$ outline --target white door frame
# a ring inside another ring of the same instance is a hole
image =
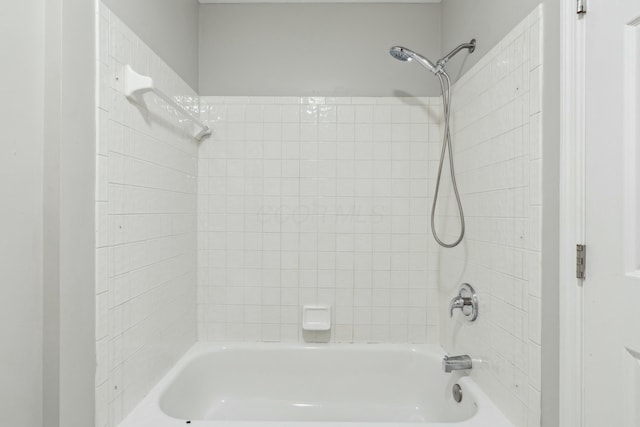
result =
[[[585,240],[585,62],[585,15],[578,16],[576,1],[561,1],[560,31],[561,35],[561,99],[560,112],[561,116],[560,165],[560,232],[559,236],[560,272],[559,282],[560,352],[560,390],[559,394],[560,426],[572,426],[579,427],[584,425],[583,358],[583,343],[584,339],[583,322],[584,310],[582,281],[576,278],[576,244],[583,244]]]

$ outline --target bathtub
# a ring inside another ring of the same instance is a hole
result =
[[[434,346],[411,346],[376,344],[363,345],[335,344],[308,345],[266,344],[236,344],[224,345],[197,343],[173,368],[120,425],[124,427],[361,427],[431,427],[446,426],[513,427],[471,378],[459,373],[445,374],[441,369],[442,350]],[[463,399],[457,404],[452,396],[452,387],[457,383],[462,387]]]

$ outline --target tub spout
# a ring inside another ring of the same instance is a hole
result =
[[[464,370],[472,368],[472,360],[470,356],[466,355],[461,355],[457,356],[444,356],[442,363],[443,369],[446,373],[449,373],[456,370]]]

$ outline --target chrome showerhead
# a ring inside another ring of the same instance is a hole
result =
[[[411,59],[411,55],[407,53],[405,48],[399,46],[395,46],[390,49],[390,55],[394,57],[396,59],[403,61],[408,61]]]
[[[440,71],[438,67],[429,60],[423,56],[411,50],[401,46],[395,46],[390,49],[390,55],[396,59],[403,61],[409,61],[414,60],[426,68],[431,72],[436,73]]]
[[[396,59],[403,61],[410,61],[414,60],[435,74],[438,78],[441,84],[443,100],[444,120],[445,125],[443,135],[443,142],[431,212],[431,227],[432,233],[436,241],[442,246],[446,248],[452,248],[458,245],[463,239],[465,232],[465,222],[463,209],[455,178],[454,166],[450,130],[451,84],[451,80],[444,67],[449,60],[461,50],[466,49],[472,53],[475,49],[476,41],[474,39],[467,43],[461,44],[448,54],[434,64],[426,58],[411,50],[401,46],[395,46],[390,49],[390,55]],[[451,181],[460,217],[460,233],[457,239],[453,243],[448,243],[440,239],[435,227],[436,208],[440,186],[444,160],[447,150],[449,154],[449,169],[451,177]]]
[[[435,64],[423,56],[407,48],[400,46],[395,46],[390,49],[390,55],[396,59],[403,61],[410,61],[414,60],[435,74],[442,73],[446,74],[444,67],[447,62],[461,50],[466,49],[471,53],[475,50],[477,40],[473,39],[468,43],[464,43],[458,46],[441,59],[436,62]]]

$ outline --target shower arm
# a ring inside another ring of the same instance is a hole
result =
[[[471,53],[475,50],[476,44],[476,40],[472,39],[469,43],[465,43],[461,44],[454,49],[437,62],[438,68],[442,69],[447,62],[460,51],[464,49],[469,49],[469,53]]]

